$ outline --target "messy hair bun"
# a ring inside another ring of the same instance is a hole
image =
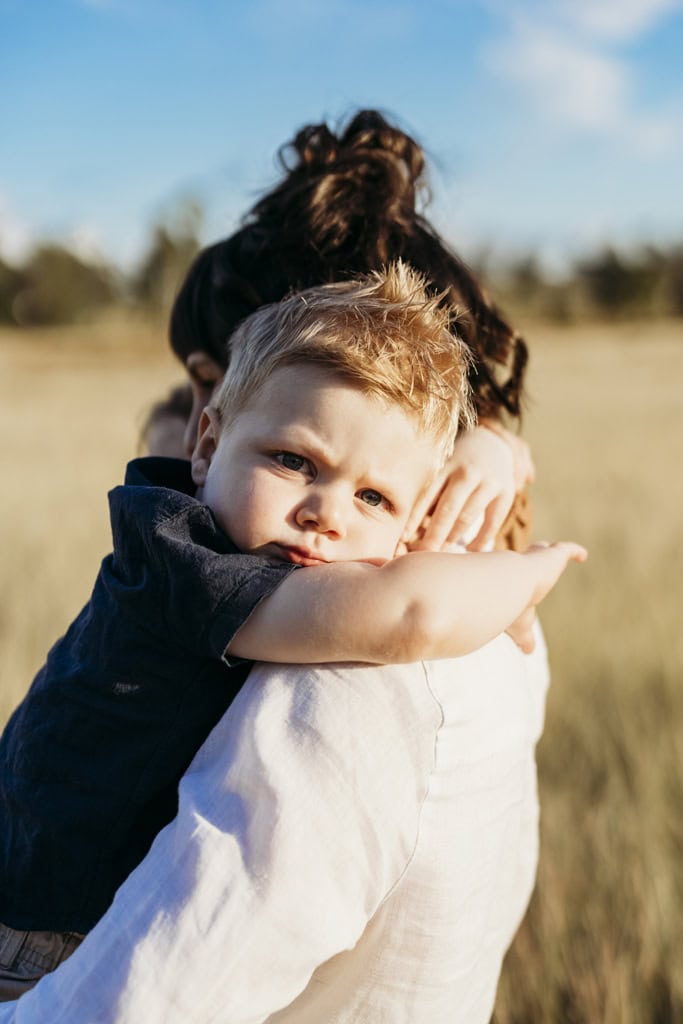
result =
[[[351,120],[345,130],[337,135],[325,124],[304,126],[279,152],[279,160],[286,175],[282,183],[255,205],[252,215],[262,222],[279,223],[285,231],[294,230],[298,239],[303,233],[309,247],[325,253],[325,258],[341,272],[358,269],[361,260],[369,270],[389,261],[398,236],[410,228],[415,216],[416,199],[423,185],[424,159],[421,149],[407,134],[391,126],[377,111],[362,111]]]
[[[278,152],[284,178],[254,205],[239,232],[214,246],[204,261],[199,257],[178,294],[171,324],[171,342],[182,359],[192,346],[221,354],[221,362],[228,363],[228,338],[241,319],[262,304],[281,300],[288,292],[379,270],[400,258],[424,275],[451,311],[454,327],[473,352],[472,384],[479,416],[499,418],[503,412],[519,417],[528,348],[487,297],[476,278],[417,209],[428,196],[424,153],[417,142],[375,110],[362,110],[336,133],[324,123],[305,126]],[[207,272],[217,286],[205,289],[201,300],[204,335],[198,336],[196,293]],[[222,334],[214,336],[207,318],[208,310]],[[195,307],[186,318],[181,314],[192,302]]]

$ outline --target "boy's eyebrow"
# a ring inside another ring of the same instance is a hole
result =
[[[269,438],[274,444],[289,445],[296,447],[305,447],[309,453],[329,464],[333,464],[335,460],[331,450],[310,427],[300,423],[294,422],[287,424],[282,424]]]
[[[335,468],[340,460],[329,446],[310,428],[304,424],[292,423],[282,427],[280,432],[275,435],[274,442],[286,445],[305,448],[307,453],[316,460]],[[388,496],[396,496],[396,485],[388,480],[380,470],[375,471],[371,467],[368,471],[368,477],[373,489],[377,489]]]

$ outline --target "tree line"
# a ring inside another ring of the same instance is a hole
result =
[[[569,323],[593,320],[676,317],[683,317],[683,243],[666,247],[644,245],[635,250],[624,251],[612,246],[606,246],[594,254],[577,259],[562,280],[548,278],[534,255],[512,262],[490,281],[494,294],[504,305],[509,304],[524,315],[552,322]]]
[[[93,319],[113,306],[139,310],[150,316],[166,317],[176,291],[199,245],[200,209],[191,203],[167,222],[153,227],[144,257],[126,274],[104,260],[86,260],[58,242],[39,243],[20,267],[0,259],[0,324],[31,327],[66,324]],[[496,265],[482,259],[476,269],[487,283],[489,291],[503,307],[525,317],[563,323],[638,317],[683,317],[683,243],[665,248],[647,245],[629,253],[609,246],[592,255],[576,260],[562,280],[549,279],[534,254]]]
[[[45,241],[36,245],[22,265],[14,267],[0,257],[0,324],[31,327],[61,325],[92,320],[114,306],[138,310],[151,316],[166,317],[178,287],[200,245],[201,207],[192,201],[183,204],[164,221],[153,226],[143,258],[129,272],[123,272],[105,259],[86,259],[58,241]]]

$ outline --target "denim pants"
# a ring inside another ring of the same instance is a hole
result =
[[[22,994],[35,985],[42,976],[52,971],[78,947],[84,936],[73,932],[28,931],[14,930],[0,923],[0,1003],[19,998]]]

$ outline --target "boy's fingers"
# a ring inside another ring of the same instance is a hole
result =
[[[569,561],[584,562],[588,555],[586,548],[574,542],[567,542],[563,541],[550,544],[534,544],[530,550],[531,557],[540,557],[543,562],[538,586],[532,601],[534,605],[540,603],[554,587],[568,566]]]
[[[532,551],[537,550],[546,550],[550,548],[564,554],[567,559],[582,562],[586,561],[588,557],[588,550],[582,545],[572,541],[562,541],[554,542],[540,541],[532,544],[528,550]]]
[[[582,562],[586,561],[588,554],[587,550],[584,546],[572,541],[563,541],[551,546],[560,548],[568,560]]]

